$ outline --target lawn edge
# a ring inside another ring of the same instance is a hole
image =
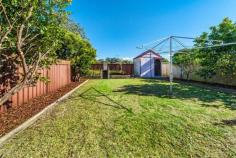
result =
[[[82,83],[75,88],[70,91],[54,102],[46,107],[41,111],[17,127],[0,138],[0,147],[2,147],[7,141],[15,136],[19,133],[27,128],[33,124],[45,114],[50,110],[51,110],[62,101],[66,99],[73,93],[90,80],[88,79]]]

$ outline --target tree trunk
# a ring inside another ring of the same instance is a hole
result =
[[[18,92],[24,87],[25,83],[25,81],[20,83],[19,83],[8,92],[3,95],[0,99],[0,106],[1,106],[6,102],[9,100],[10,100],[11,97]]]
[[[190,73],[188,71],[186,74],[187,80],[189,80]]]
[[[181,71],[180,78],[183,79],[183,77],[184,69],[182,65],[181,67]]]

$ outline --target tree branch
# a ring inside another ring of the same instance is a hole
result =
[[[6,9],[5,8],[3,4],[2,5],[2,1],[0,1],[0,6],[2,7],[4,15],[10,27],[12,27],[11,23],[7,15]]]
[[[22,44],[24,46],[28,44],[37,38],[40,34],[35,34],[34,36],[27,40],[26,39],[31,35],[29,35],[25,38],[24,38],[22,42],[26,41],[26,42]]]
[[[28,14],[26,18],[25,18],[23,23],[22,23],[20,27],[17,31],[17,48],[19,56],[21,60],[23,69],[24,77],[27,77],[28,68],[25,58],[24,51],[23,53],[21,46],[22,48],[22,44],[23,40],[22,42],[23,31],[25,27],[25,24],[29,19],[32,15],[33,10],[33,6],[31,6],[28,12]]]

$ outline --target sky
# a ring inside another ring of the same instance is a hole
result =
[[[99,59],[109,57],[116,57],[120,58],[131,59],[143,52],[144,50],[137,49],[136,47],[149,42],[168,36],[173,35],[195,37],[199,35],[203,32],[209,31],[209,27],[220,23],[224,17],[228,17],[234,21],[236,21],[236,0],[73,0],[72,4],[68,9],[71,13],[71,19],[80,24],[84,29],[89,40],[97,51],[97,58]]]

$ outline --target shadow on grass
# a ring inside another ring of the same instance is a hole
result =
[[[134,113],[132,111],[132,109],[130,109],[119,103],[109,97],[109,96],[93,87],[92,87],[88,89],[79,95],[79,97],[84,99],[87,100],[91,101],[107,106],[112,107],[117,109],[121,109],[125,110],[130,113]],[[100,102],[101,98],[96,98],[99,97],[103,97],[111,103],[106,103],[101,101]],[[97,94],[92,94],[95,92]]]
[[[223,120],[219,123],[215,123],[214,125],[219,125],[232,126],[236,126],[236,119],[231,119],[233,120]]]
[[[148,79],[144,79],[145,84],[131,85],[126,85],[118,89],[113,91],[114,92],[120,92],[126,94],[133,94],[145,96],[156,96],[164,98],[168,98],[187,99],[192,99],[202,101],[202,106],[209,107],[213,107],[217,108],[221,106],[222,105],[215,104],[216,100],[224,103],[226,107],[231,109],[232,110],[236,110],[236,96],[232,94],[230,94],[219,92],[216,91],[208,88],[204,88],[196,86],[193,86],[189,84],[185,84],[175,83],[173,87],[173,93],[171,97],[170,98],[169,91],[169,86],[168,82],[158,80]]]

